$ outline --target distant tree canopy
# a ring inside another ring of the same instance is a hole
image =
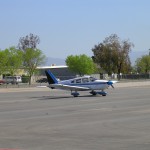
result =
[[[9,49],[5,49],[5,52],[7,56],[7,61],[6,65],[7,67],[7,71],[12,75],[14,75],[17,71],[22,65],[23,59],[23,53],[14,47],[10,47]]]
[[[27,48],[36,49],[38,44],[40,43],[40,39],[39,36],[35,35],[31,33],[30,34],[25,36],[26,37],[21,37],[19,40],[18,48],[23,51],[26,51]]]
[[[44,64],[45,56],[42,52],[41,50],[37,49],[27,48],[26,51],[27,52],[23,54],[24,67],[26,70],[29,76],[29,84],[31,84],[31,78],[34,73],[35,73],[37,66],[40,66],[43,62]]]
[[[149,55],[146,55],[142,56],[143,57],[137,59],[135,63],[135,67],[137,72],[140,73],[149,73],[150,71],[150,56]]]
[[[41,50],[37,48],[37,44],[39,44],[40,40],[38,36],[36,35],[30,34],[26,36],[21,38],[20,38],[18,46],[18,48],[14,47],[10,47],[10,48],[4,50],[0,50],[0,75],[5,73],[7,72],[8,74],[15,75],[17,72],[17,70],[23,67],[27,72],[29,77],[29,84],[31,84],[31,78],[34,73],[35,73],[37,66],[39,66],[45,63],[45,56]]]
[[[129,51],[130,53],[131,49],[134,45],[128,40],[126,40],[120,41],[120,39],[116,34],[112,34],[112,35],[106,38],[105,39],[102,44],[101,42],[100,44],[94,46],[94,48],[92,49],[94,56],[92,56],[93,59],[95,63],[96,63],[104,70],[109,74],[114,73],[118,73],[120,76],[120,73],[128,73],[131,68],[131,64],[129,56]]]
[[[2,75],[6,70],[6,64],[8,60],[7,56],[5,51],[1,50],[0,51],[0,75]]]
[[[11,47],[2,51],[0,51],[0,75],[6,72],[9,74],[13,75],[16,74],[17,70],[22,66],[22,52],[17,50],[15,47]]]
[[[38,36],[36,35],[30,34],[24,37],[20,38],[18,46],[21,51],[23,51],[23,65],[26,70],[27,70],[29,77],[29,84],[31,84],[31,78],[34,73],[36,70],[37,66],[39,66],[44,63],[46,57],[45,56],[40,49],[37,49],[37,44],[39,44],[40,40]]]
[[[70,70],[80,75],[80,76],[86,74],[91,74],[93,73],[95,69],[95,65],[90,57],[89,57],[84,54],[80,55],[71,55],[66,58],[66,63]]]

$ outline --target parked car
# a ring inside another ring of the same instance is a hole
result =
[[[5,81],[5,80],[0,80],[0,85],[7,83]]]
[[[39,79],[35,82],[40,83],[47,83],[48,82],[47,78],[42,78],[40,79]]]
[[[13,84],[17,84],[22,82],[22,80],[21,76],[6,76],[4,77],[5,83],[9,84],[9,83]]]

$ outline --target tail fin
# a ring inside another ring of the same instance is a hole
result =
[[[47,79],[49,84],[57,84],[58,82],[54,75],[49,71],[51,70],[45,70],[45,75],[46,73]]]

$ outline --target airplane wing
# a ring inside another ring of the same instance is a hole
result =
[[[71,90],[73,90],[76,91],[74,90],[81,91],[90,90],[90,88],[86,87],[77,86],[73,86],[61,84],[51,84],[47,87],[59,89]]]

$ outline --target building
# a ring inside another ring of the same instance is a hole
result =
[[[68,69],[68,66],[62,65],[63,66],[59,66],[51,65],[53,66],[49,66],[37,67],[37,70],[39,70],[39,76],[47,76],[45,74],[45,70],[50,70],[55,76],[61,80],[65,80],[70,79],[76,77],[76,74],[72,72]]]

